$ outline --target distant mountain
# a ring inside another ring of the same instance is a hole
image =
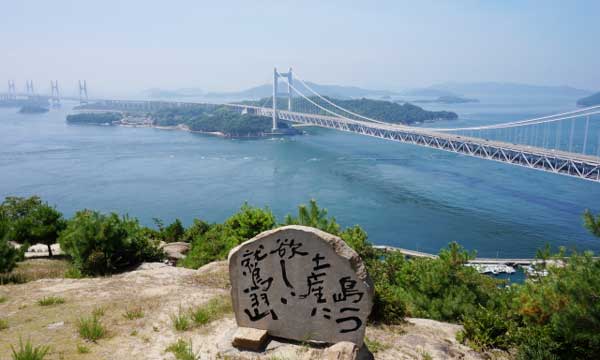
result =
[[[321,95],[342,99],[346,99],[368,97],[381,97],[398,95],[396,92],[384,90],[374,90],[351,86],[329,85],[318,84],[310,82],[306,82],[308,86]],[[208,97],[236,98],[241,99],[257,99],[272,96],[272,84],[265,84],[237,92],[231,92],[209,93],[205,95]],[[294,82],[293,86],[306,95],[311,96],[311,91],[298,82]],[[281,83],[280,88],[280,92],[284,94],[287,90],[287,85]]]
[[[449,83],[438,84],[430,87],[432,89],[451,92],[467,96],[534,96],[563,97],[579,97],[591,94],[591,91],[567,86],[545,86],[515,83],[486,82],[466,83],[449,82]]]
[[[577,101],[577,105],[582,106],[591,106],[600,105],[600,92],[595,93],[595,94],[582,98]]]

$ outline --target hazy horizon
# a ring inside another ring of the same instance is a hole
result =
[[[78,79],[87,79],[91,94],[136,94],[151,88],[171,89],[198,88],[208,92],[237,91],[270,82],[273,65],[285,70],[291,66],[303,79],[322,84],[332,84],[394,91],[449,82],[499,82],[572,87],[595,91],[600,90],[600,50],[592,45],[600,38],[600,27],[594,22],[600,3],[592,1],[494,1],[432,2],[383,1],[351,5],[342,1],[322,2],[225,1],[218,4],[193,1],[172,1],[168,3],[148,1],[119,2],[112,0],[94,3],[59,0],[51,2],[37,1],[10,2],[4,5],[0,36],[0,43],[5,56],[0,59],[0,81],[14,80],[19,90],[27,80],[34,80],[37,91],[44,92],[52,79],[59,80],[63,94],[74,93]]]

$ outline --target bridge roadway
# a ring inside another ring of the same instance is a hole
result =
[[[464,136],[448,133],[440,133],[426,129],[402,125],[374,123],[330,116],[300,113],[281,110],[277,110],[278,117],[284,120],[350,132],[395,141],[413,144],[466,155],[520,166],[553,173],[575,177],[600,183],[600,158],[592,156],[542,148]],[[227,105],[246,110],[255,114],[272,118],[273,109],[233,104]]]
[[[600,182],[600,158],[592,156],[536,147],[489,140],[481,138],[469,137],[448,133],[435,132],[427,129],[395,124],[384,124],[350,119],[325,115],[309,114],[283,110],[277,110],[277,118],[292,122],[344,131],[389,140],[413,144],[475,157],[578,178],[596,182]],[[86,105],[85,109],[135,111],[148,111],[164,108],[183,108],[201,105],[216,106],[223,105],[254,114],[271,118],[273,114],[274,109],[240,104],[163,101],[97,100],[90,100],[90,104]]]

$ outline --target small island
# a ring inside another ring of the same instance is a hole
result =
[[[430,100],[417,100],[413,102],[418,103],[435,103],[450,104],[473,103],[478,103],[479,101],[478,99],[468,98],[463,97],[459,96],[441,96],[436,99]]]
[[[584,107],[591,106],[600,105],[600,91],[596,93],[591,95],[587,97],[582,98],[577,101],[577,105],[580,106],[586,106]]]
[[[44,113],[49,111],[49,109],[48,108],[41,105],[31,104],[28,104],[24,105],[20,108],[19,113],[24,114],[31,114]]]

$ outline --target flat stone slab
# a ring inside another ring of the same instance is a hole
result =
[[[359,348],[354,343],[348,342],[339,342],[326,349],[323,354],[323,358],[326,360],[357,360],[359,352]]]
[[[266,330],[254,329],[255,328],[238,327],[234,335],[232,342],[233,346],[239,349],[255,351],[259,351],[263,349],[268,339],[268,334]]]
[[[372,307],[373,285],[359,256],[341,238],[313,228],[293,225],[265,232],[231,250],[229,257],[229,274],[232,286],[232,302],[238,326],[266,330],[270,335],[299,341],[315,340],[330,343],[349,341],[360,347],[363,343],[367,319]]]

